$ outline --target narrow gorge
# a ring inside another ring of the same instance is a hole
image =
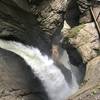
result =
[[[100,35],[98,26],[100,22],[100,1],[98,0],[8,0],[10,1],[4,0],[0,0],[0,100],[99,100],[100,98],[100,67],[99,69],[100,63]],[[95,17],[97,18],[97,22],[95,24]]]

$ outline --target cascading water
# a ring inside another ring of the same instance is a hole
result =
[[[71,81],[70,85],[69,83],[66,79],[66,77],[70,77],[65,73],[63,73],[57,65],[55,65],[52,59],[48,58],[48,56],[43,56],[38,49],[28,46],[26,46],[20,43],[11,41],[0,40],[0,47],[4,49],[8,50],[15,53],[23,58],[28,65],[32,68],[34,73],[41,81],[50,99],[51,100],[66,100],[66,98],[74,93],[78,90],[78,86],[79,87],[74,74],[71,70],[71,66],[72,66],[69,61],[67,53],[62,49],[62,55],[60,59],[60,60],[66,69],[69,69],[71,73]],[[67,59],[67,61],[64,60]],[[65,76],[63,75],[66,74]]]

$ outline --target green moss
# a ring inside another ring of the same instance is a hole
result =
[[[69,43],[69,38],[67,37],[65,37],[63,41],[64,46],[65,45]]]
[[[69,34],[65,37],[63,42],[64,44],[68,44],[69,42],[69,38],[73,38],[74,37],[78,34],[79,34],[80,30],[86,26],[83,24],[81,25],[77,26],[69,30],[68,31]]]
[[[100,49],[95,49],[95,50],[98,56],[99,54],[100,56]]]
[[[97,91],[94,89],[91,93],[92,96],[96,95]]]
[[[78,33],[79,35],[80,30],[86,26],[83,24],[78,26],[77,26],[73,28],[70,30],[68,30],[69,34],[68,37],[70,38],[75,37]]]

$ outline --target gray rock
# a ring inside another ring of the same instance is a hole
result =
[[[26,64],[24,60],[17,55],[9,51],[8,51],[1,49],[0,50],[0,100],[23,100],[21,99],[26,100],[48,100],[48,98],[40,81],[33,73],[30,67]]]
[[[45,1],[41,2],[37,5],[33,5],[33,14],[37,16],[37,18],[40,23],[42,28],[47,34],[52,34],[50,35],[55,34],[59,34],[59,32],[62,27],[63,23],[63,19],[64,13],[66,10],[66,4],[67,0],[53,0],[55,1],[49,0],[43,0]]]
[[[26,44],[31,45],[37,47],[44,53],[44,52],[48,54],[49,52],[50,42],[48,41],[50,41],[46,34],[42,30],[39,26],[38,22],[31,12],[28,12],[17,6],[16,2],[12,2],[12,1],[7,2],[3,0],[4,1],[0,1],[0,38],[12,40],[20,41]]]

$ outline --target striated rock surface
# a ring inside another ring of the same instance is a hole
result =
[[[32,7],[33,11],[32,9],[34,15],[36,15],[37,19],[39,22],[43,30],[46,31],[47,34],[51,34],[52,35],[54,33],[59,32],[62,27],[63,23],[63,19],[64,13],[66,10],[66,6],[67,0],[45,0],[41,2],[36,1],[39,3],[34,5],[33,3],[33,9]]]
[[[76,27],[70,30],[64,28],[63,30],[62,28],[62,34],[65,34],[63,35],[69,38],[69,42],[76,48],[77,48],[81,55],[84,61],[84,62],[88,62],[89,61],[98,55],[98,52],[96,52],[100,50],[100,42],[98,33],[95,27],[95,24],[93,23],[86,23],[88,24],[84,24]]]
[[[85,80],[83,86],[75,95],[70,98],[72,100],[99,100],[100,98],[99,93],[100,95],[100,68],[99,70],[100,62],[100,42],[97,30],[96,29],[94,23],[89,23],[82,25],[80,25],[74,28],[70,29],[69,25],[64,21],[64,16],[65,12],[66,14],[70,13],[69,15],[66,15],[67,19],[65,20],[72,18],[71,25],[74,22],[75,25],[71,26],[72,27],[74,26],[79,24],[79,12],[77,12],[78,8],[74,9],[76,6],[74,3],[75,2],[77,1],[73,0],[74,7],[73,5],[70,10],[68,8],[66,13],[66,6],[67,0],[8,0],[10,1],[5,0],[1,0],[0,3],[0,38],[8,40],[14,40],[23,42],[23,43],[37,47],[43,52],[48,53],[46,54],[50,53],[50,48],[52,39],[49,36],[60,33],[60,30],[63,35],[69,39],[69,43],[73,46],[72,47],[71,51],[69,48],[68,53],[70,53],[69,58],[73,58],[72,62],[78,62],[74,64],[78,66],[80,66],[83,60],[85,62],[83,63],[88,63],[87,66]],[[17,56],[11,53],[6,53],[8,52],[0,50],[0,100],[31,100],[35,99],[36,100],[48,100],[48,98],[45,94],[45,92],[39,81],[34,76],[31,72],[31,71],[23,60]],[[16,64],[16,66],[12,66],[8,64],[10,62]],[[78,57],[76,57],[76,52],[74,52],[75,50],[79,52]],[[62,30],[61,29],[63,25],[63,20],[64,22],[64,26]],[[31,1],[34,4],[28,5],[28,3],[30,4]],[[84,22],[84,18],[80,21],[80,22]],[[25,69],[27,70],[23,70],[23,67],[27,68]],[[74,10],[75,12],[72,13],[70,12]],[[76,17],[77,23],[76,25],[76,23],[75,19]],[[80,56],[81,54],[82,58],[81,60]]]
[[[31,11],[32,10],[28,11],[26,10],[29,10],[25,8],[27,8],[25,5],[27,4],[28,6],[27,2],[23,2],[25,1],[23,0],[20,2],[20,0],[11,0],[7,1],[4,0],[0,1],[0,38],[6,39],[8,40],[12,40],[21,41],[23,43],[30,45],[32,45],[39,48],[41,51],[41,52],[45,53],[44,52],[48,54],[49,52],[50,46],[49,37],[47,40],[47,36],[43,30],[41,29],[37,20],[33,15]],[[24,8],[23,6],[24,5]]]

